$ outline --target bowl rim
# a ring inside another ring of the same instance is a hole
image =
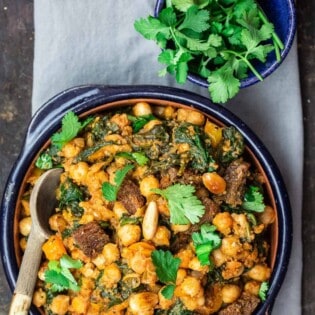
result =
[[[284,0],[287,6],[289,12],[288,21],[288,29],[289,31],[283,43],[285,48],[281,52],[281,59],[279,62],[275,60],[266,68],[262,71],[261,70],[260,74],[264,80],[266,78],[270,75],[281,65],[288,54],[293,44],[296,32],[297,24],[296,26],[297,20],[296,6],[294,0]],[[196,74],[189,72],[187,76],[188,80],[193,83],[203,87],[208,88],[209,84],[206,79]],[[255,76],[251,76],[253,77],[248,77],[241,80],[240,88],[248,87],[257,83],[261,81]],[[166,0],[157,0],[155,5],[154,12],[154,17],[157,17],[159,13],[163,8]]]
[[[293,230],[291,209],[289,197],[279,169],[269,152],[260,140],[246,124],[224,107],[214,104],[208,99],[197,94],[180,89],[163,86],[147,85],[123,86],[87,85],[71,88],[58,94],[47,102],[35,113],[29,125],[20,154],[12,168],[5,187],[0,210],[2,225],[0,232],[0,248],[3,266],[11,292],[14,289],[18,272],[18,266],[13,246],[9,246],[13,238],[14,213],[19,192],[26,172],[37,154],[53,133],[60,128],[62,118],[67,111],[72,110],[78,115],[103,104],[130,99],[159,99],[186,105],[202,111],[229,126],[233,125],[243,134],[246,144],[254,154],[269,179],[277,208],[279,226],[278,239],[278,248],[272,275],[272,283],[269,289],[267,298],[253,314],[262,315],[271,310],[275,299],[283,282],[288,266],[291,251]],[[39,314],[36,308],[32,307],[30,314]]]

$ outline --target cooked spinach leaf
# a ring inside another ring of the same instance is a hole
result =
[[[78,217],[82,216],[84,212],[83,208],[79,206],[79,203],[84,200],[85,195],[82,189],[77,185],[69,178],[68,177],[66,181],[60,185],[60,196],[59,205],[60,209],[64,209],[69,208],[74,216]]]

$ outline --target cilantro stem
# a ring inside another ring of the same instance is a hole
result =
[[[273,45],[275,49],[276,60],[279,62],[280,62],[281,58],[280,50],[279,47],[275,41],[273,37]]]
[[[276,33],[277,32],[273,32],[272,35],[273,40],[276,44],[280,50],[282,50],[284,49],[284,45],[280,38],[279,37]],[[261,20],[264,24],[270,23],[270,22],[264,12],[261,8],[258,8],[258,15]],[[278,59],[277,57],[277,61],[279,61]]]
[[[230,50],[225,50],[221,52],[224,53],[228,53],[232,54],[237,57],[241,59],[246,63],[249,68],[260,81],[263,81],[263,79],[261,75],[260,74],[248,60],[248,59],[243,56],[240,54],[234,51]]]

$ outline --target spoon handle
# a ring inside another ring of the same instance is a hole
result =
[[[15,290],[11,302],[10,308],[9,315],[27,315],[31,304],[34,289],[37,277],[38,269],[40,264],[42,253],[41,247],[45,239],[41,234],[33,230],[32,228],[29,236],[27,245],[22,261],[20,268]]]

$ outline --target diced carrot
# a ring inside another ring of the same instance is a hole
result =
[[[45,255],[48,260],[59,260],[63,255],[67,253],[64,245],[61,238],[60,237],[56,235],[51,235],[48,240],[43,244],[42,249]]]

